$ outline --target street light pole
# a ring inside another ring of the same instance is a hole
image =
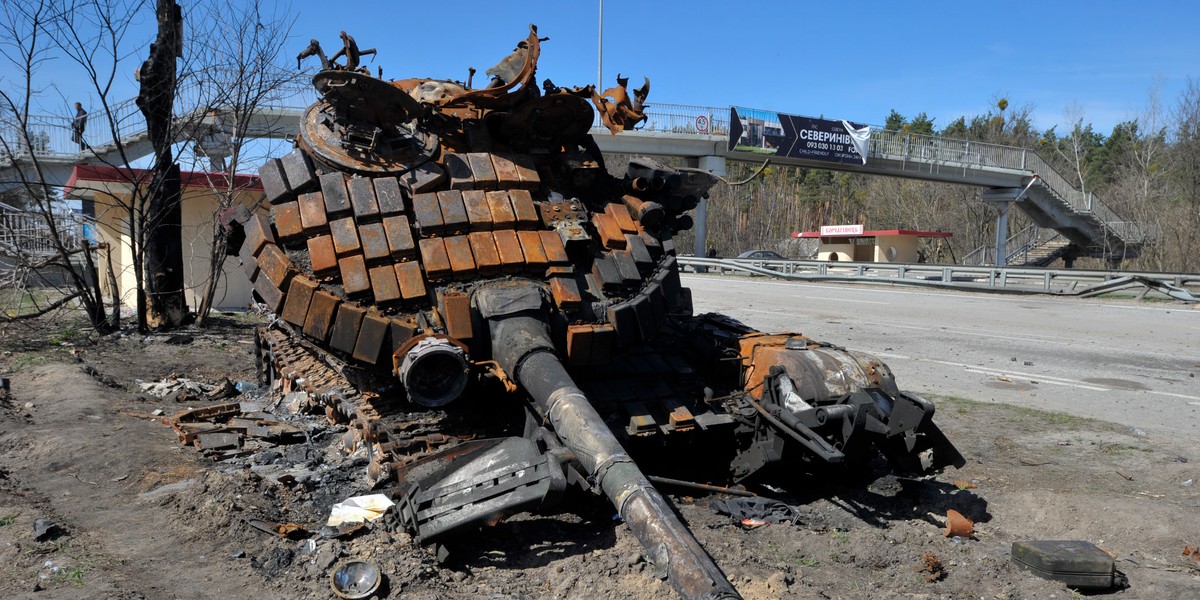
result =
[[[602,91],[602,64],[603,42],[603,0],[599,0],[599,11],[598,54],[597,92]]]

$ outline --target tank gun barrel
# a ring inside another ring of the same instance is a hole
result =
[[[629,456],[582,391],[575,384],[556,354],[544,321],[527,313],[491,320],[494,359],[532,396],[538,410],[552,425],[556,434],[575,454],[591,481],[603,491],[644,547],[648,559],[665,572],[669,581],[684,599],[736,599],[741,598],[724,574]]]

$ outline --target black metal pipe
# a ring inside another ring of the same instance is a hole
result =
[[[576,385],[556,355],[545,323],[534,316],[517,315],[492,320],[493,357],[532,397],[538,409],[552,425],[557,436],[573,451],[590,478],[606,495],[641,543],[649,560],[665,569],[669,582],[685,600],[741,599],[720,569],[628,455],[582,391]]]

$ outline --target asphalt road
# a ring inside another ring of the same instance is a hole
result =
[[[722,312],[764,331],[793,331],[849,348],[874,353],[889,363],[900,387],[918,393],[1006,403],[1116,422],[1152,434],[1200,435],[1200,308],[1176,303],[1139,303],[1131,301],[1014,296],[875,286],[772,281],[760,278],[683,275],[684,284],[692,289],[695,312]]]

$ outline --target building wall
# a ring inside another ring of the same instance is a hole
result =
[[[185,297],[191,311],[197,309],[209,275],[211,262],[211,246],[220,198],[212,190],[189,188],[184,191],[181,206],[181,238],[184,256]],[[110,244],[111,259],[120,292],[122,305],[128,309],[136,307],[136,279],[133,267],[134,261],[127,227],[129,194],[105,194],[97,192],[95,196],[97,228],[100,241]],[[227,257],[214,298],[213,308],[226,310],[246,308],[250,303],[252,286],[236,256]],[[262,199],[262,191],[246,191],[237,193],[236,201],[253,209]],[[106,295],[111,295],[107,274],[102,278],[102,289]],[[97,267],[104,272],[106,265],[102,264]]]
[[[881,263],[915,263],[918,259],[919,238],[914,236],[878,236],[875,243],[873,261]],[[894,254],[889,252],[889,249],[894,249]]]
[[[834,260],[844,262],[850,262],[854,261],[855,245],[851,239],[848,243],[822,243],[818,252],[818,260],[825,261],[829,261]]]

